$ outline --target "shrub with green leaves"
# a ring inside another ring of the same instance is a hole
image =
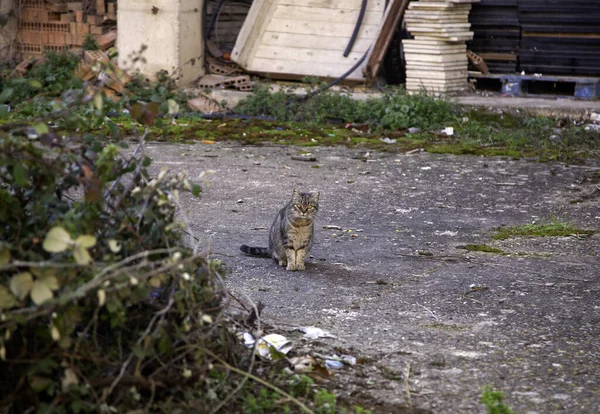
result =
[[[58,96],[65,91],[72,89],[80,89],[82,86],[82,81],[73,76],[74,70],[80,59],[76,56],[67,52],[63,53],[51,52],[44,56],[44,61],[34,66],[24,77],[16,76],[5,79],[0,83],[0,104],[10,103],[16,105],[33,98],[35,96]]]
[[[207,260],[205,255],[182,246],[182,226],[175,217],[179,200],[186,192],[198,195],[200,188],[190,182],[185,173],[161,170],[155,178],[149,172],[151,160],[143,155],[142,138],[131,155],[105,139],[93,135],[61,137],[51,133],[42,124],[35,127],[21,124],[3,128],[0,134],[0,378],[0,412],[96,412],[104,410],[122,412],[154,404],[175,404],[185,398],[188,387],[198,383],[200,390],[208,384],[212,355],[227,355],[223,348],[234,350],[238,342],[218,321],[222,311],[223,288],[218,277],[220,263]]]
[[[249,115],[262,116],[271,116],[280,121],[306,121],[318,123],[328,120],[333,120],[351,123],[369,123],[374,126],[389,129],[416,127],[423,129],[434,129],[449,126],[445,124],[456,122],[458,118],[458,111],[450,102],[424,94],[410,95],[403,89],[387,90],[378,98],[372,98],[365,101],[352,99],[349,94],[343,91],[329,89],[315,94],[307,89],[308,97],[295,94],[293,90],[288,88],[275,92],[271,91],[269,85],[262,84],[255,88],[254,94],[243,100],[236,108],[237,112]]]

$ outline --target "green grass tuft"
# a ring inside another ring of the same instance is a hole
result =
[[[506,254],[503,250],[495,248],[485,244],[468,244],[464,246],[459,247],[469,251],[476,251],[480,252],[491,253]]]
[[[500,391],[494,390],[492,386],[487,386],[483,388],[481,399],[480,398],[480,402],[486,406],[487,412],[489,414],[515,414],[504,402],[504,394]]]

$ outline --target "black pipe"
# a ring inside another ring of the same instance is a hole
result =
[[[344,52],[343,56],[348,57],[358,35],[358,33],[362,24],[366,10],[368,0],[362,0],[361,8],[359,14],[355,27],[349,42]]]
[[[205,34],[206,39],[210,39],[210,37],[214,24],[215,24],[218,17],[221,9],[225,0],[219,0],[208,24]]]
[[[358,68],[363,62],[369,53],[370,49],[370,46],[363,55],[350,69],[340,76],[332,81],[328,84],[313,91],[305,95],[298,98],[298,101],[301,102],[307,100],[316,95],[327,90],[328,89],[334,86],[343,80]]]

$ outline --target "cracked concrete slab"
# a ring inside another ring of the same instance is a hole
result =
[[[600,163],[593,161],[580,165],[535,162],[502,157],[488,158],[420,153],[409,155],[362,151],[340,147],[242,146],[236,143],[218,143],[214,145],[179,145],[150,143],[146,152],[155,160],[154,169],[162,166],[189,171],[194,178],[205,170],[202,198],[184,200],[193,231],[230,270],[225,282],[236,295],[265,303],[263,318],[295,343],[296,352],[342,350],[359,358],[359,364],[335,372],[340,395],[378,413],[426,412],[437,413],[469,413],[485,411],[479,402],[482,386],[489,384],[501,389],[513,411],[521,413],[592,413],[600,406],[600,235],[492,240],[495,227],[517,225],[557,218],[586,229],[599,230],[599,196],[584,197],[597,183]],[[288,272],[271,260],[244,256],[239,250],[240,244],[266,245],[268,228],[279,208],[287,202],[294,186],[322,191],[315,245],[305,272]],[[313,325],[330,331],[336,338],[305,341],[295,327]],[[469,243],[484,244],[503,250],[505,254],[473,252],[460,248]],[[305,149],[311,152],[317,162],[291,160]]]

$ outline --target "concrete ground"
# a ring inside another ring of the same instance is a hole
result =
[[[264,303],[263,321],[293,341],[296,354],[345,352],[358,358],[358,365],[335,371],[334,382],[341,396],[377,413],[429,413],[484,413],[479,400],[484,385],[493,385],[504,392],[508,404],[517,413],[592,413],[600,411],[600,235],[492,240],[495,227],[540,222],[554,218],[569,221],[581,228],[598,230],[600,221],[598,181],[600,164],[570,165],[503,158],[439,155],[420,152],[409,154],[372,153],[340,147],[310,149],[317,162],[291,160],[302,148],[266,145],[258,148],[231,143],[182,145],[151,143],[147,151],[157,166],[189,171],[194,178],[204,171],[215,172],[204,177],[202,198],[185,201],[192,229],[229,268],[226,282],[236,297]],[[305,272],[288,272],[269,259],[247,257],[238,250],[241,244],[266,246],[269,227],[278,209],[288,202],[294,187],[321,190],[322,198],[316,229],[316,242]],[[305,341],[295,327],[316,326],[331,332],[336,338]],[[463,248],[469,243],[491,245],[507,254],[471,252]]]

